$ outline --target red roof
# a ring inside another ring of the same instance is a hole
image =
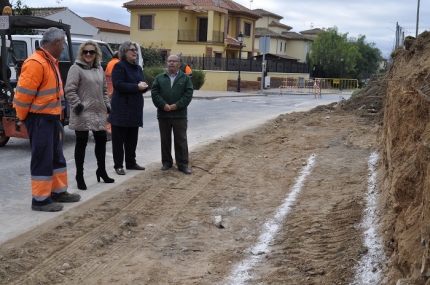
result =
[[[123,7],[127,8],[158,7],[184,7],[188,6],[203,7],[208,7],[219,8],[216,4],[218,0],[133,0],[135,1],[130,1],[123,4]],[[227,10],[232,13],[243,13],[257,18],[261,18],[260,14],[249,9],[231,0],[220,0],[220,5],[219,7]]]
[[[235,46],[239,47],[240,46],[240,42],[237,39],[230,36],[227,36],[226,41],[227,44],[231,46]],[[242,44],[243,47],[246,47],[246,44]]]
[[[110,32],[114,32],[118,33],[129,34],[130,32],[130,27],[117,23],[99,19],[94,17],[82,17],[84,20],[101,31]]]

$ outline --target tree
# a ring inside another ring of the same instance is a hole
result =
[[[379,64],[382,58],[381,51],[377,48],[375,43],[366,43],[366,36],[360,34],[357,40],[351,39],[351,42],[355,42],[356,45],[361,56],[357,63],[356,78],[360,80],[368,78],[373,74],[379,72]]]
[[[31,8],[26,5],[22,5],[22,1],[21,0],[17,0],[17,1],[14,7],[13,6],[14,15],[29,15],[29,16],[33,15]],[[30,35],[37,34],[37,32],[35,30],[31,29],[11,29],[11,34],[17,34]]]
[[[339,35],[337,27],[329,28],[324,32],[319,34],[311,46],[311,51],[310,60],[311,66],[318,66],[324,73],[326,77],[336,77],[351,78],[362,79],[364,73],[372,73],[377,71],[376,67],[379,63],[380,58],[381,58],[379,49],[375,48],[373,44],[368,45],[365,41],[365,36],[360,35],[359,39],[348,39],[348,33]]]
[[[33,15],[31,8],[26,5],[22,5],[22,1],[21,0],[17,0],[17,1],[14,7],[13,6],[14,14],[17,15]]]
[[[142,54],[146,68],[147,67],[153,66],[164,67],[163,57],[160,49],[158,46],[154,46],[154,44],[149,45],[151,46],[141,46]]]

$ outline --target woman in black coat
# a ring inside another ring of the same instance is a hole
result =
[[[137,63],[138,45],[129,41],[125,41],[119,48],[118,53],[120,60],[114,67],[112,73],[112,82],[114,90],[112,95],[111,102],[112,109],[109,117],[109,121],[112,126],[112,147],[115,172],[120,175],[124,175],[124,155],[125,157],[125,165],[126,169],[142,170],[146,169],[136,163],[136,150],[138,138],[138,128],[143,126],[143,114],[144,100],[143,95],[148,89],[148,85],[146,84],[142,69]]]

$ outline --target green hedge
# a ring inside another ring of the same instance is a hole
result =
[[[143,72],[147,83],[150,88],[151,88],[155,78],[158,75],[165,72],[166,68],[162,67],[150,66],[152,67],[146,67]],[[193,75],[191,78],[193,84],[194,90],[198,90],[202,87],[205,82],[205,72],[204,72],[200,70],[193,70]]]
[[[193,84],[194,90],[198,90],[204,85],[205,81],[205,77],[206,73],[200,70],[193,70],[193,75],[191,78]]]
[[[149,67],[146,67],[143,72],[147,83],[150,88],[151,88],[155,78],[158,75],[165,72],[166,69],[164,67],[160,67],[153,66]]]

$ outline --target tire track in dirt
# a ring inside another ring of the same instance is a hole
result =
[[[312,154],[308,159],[306,164],[301,171],[299,176],[296,178],[296,182],[287,196],[282,201],[284,202],[278,207],[277,207],[272,218],[265,222],[262,228],[262,232],[259,237],[256,243],[246,250],[248,254],[247,258],[234,266],[232,274],[228,277],[224,283],[238,285],[246,283],[249,279],[253,279],[251,273],[256,265],[261,262],[262,256],[264,254],[270,254],[270,245],[278,233],[279,229],[295,203],[302,189],[303,184],[311,173],[315,159],[315,154]]]
[[[86,254],[84,245],[94,244],[97,239],[104,243],[116,243],[116,248],[108,253],[117,256],[116,261],[109,264],[105,264],[98,258],[88,262],[84,266],[80,266],[79,271],[80,280],[84,280],[90,276],[102,276],[105,271],[116,267],[126,258],[135,251],[149,243],[154,241],[172,221],[176,215],[195,195],[204,190],[206,185],[215,177],[218,170],[227,166],[231,161],[233,157],[224,156],[220,153],[214,153],[207,157],[206,162],[213,163],[210,170],[197,180],[199,181],[189,189],[184,189],[189,183],[191,176],[185,176],[181,173],[175,173],[182,176],[180,182],[173,186],[168,183],[156,183],[149,189],[102,224],[83,235],[76,237],[76,231],[74,236],[73,241],[61,250],[47,258],[28,273],[26,277],[11,284],[22,284],[31,280],[41,280],[49,273],[49,269],[57,266],[69,258],[73,260],[73,256],[77,254]],[[145,227],[145,238],[132,237],[134,246],[130,246],[130,239],[122,238],[115,239],[113,236],[118,235],[118,229],[125,223],[135,221],[138,214],[145,213],[147,208],[151,208],[152,201],[164,201],[163,208],[152,223],[157,227]],[[175,191],[170,191],[173,187]],[[74,234],[70,234],[71,239]]]
[[[138,246],[132,248],[128,243],[115,249],[115,251],[110,253],[116,254],[121,257],[114,262],[88,270],[88,274],[95,275],[102,274],[106,271],[117,268],[118,264],[122,263],[132,254],[148,244],[154,242],[168,227],[175,219],[179,212],[183,210],[191,199],[197,195],[200,191],[204,191],[205,187],[214,177],[210,172],[197,179],[199,180],[189,189],[185,189],[185,185],[189,185],[188,179],[184,179],[178,184],[175,187],[179,189],[183,189],[186,191],[170,191],[160,199],[157,196],[157,200],[160,200],[164,202],[163,209],[156,219],[154,221],[154,227],[147,227],[145,231],[145,239],[138,239],[133,242]],[[131,207],[128,207],[127,211],[141,211],[147,207],[148,203],[146,197],[142,197],[136,204]],[[223,156],[223,158],[215,165],[212,171],[216,172],[219,169],[225,168],[231,162],[233,158],[228,156]],[[116,220],[110,223],[110,228],[115,229],[118,224]],[[164,194],[168,188],[166,187],[161,189],[157,190],[158,194]]]
[[[354,274],[354,266],[360,257],[360,250],[364,250],[362,246],[362,229],[358,228],[363,208],[363,201],[366,190],[367,158],[370,150],[359,149],[345,145],[343,138],[337,138],[331,143],[331,147],[319,152],[313,172],[308,178],[291,213],[285,221],[273,244],[271,253],[266,256],[266,262],[253,270],[253,285],[266,280],[275,280],[284,284],[348,284]],[[356,160],[360,157],[359,161],[352,161],[352,157]]]

